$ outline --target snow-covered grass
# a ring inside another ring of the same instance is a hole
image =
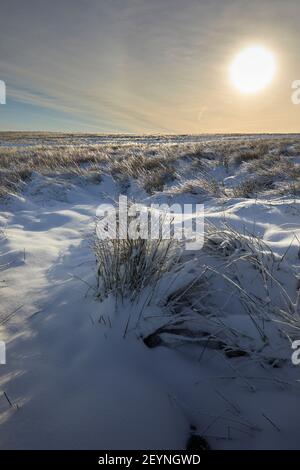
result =
[[[7,342],[7,364],[0,367],[0,448],[184,449],[191,434],[200,436],[212,448],[299,448],[300,423],[299,400],[299,367],[292,365],[291,340],[300,339],[300,199],[300,136],[83,136],[4,134],[0,145],[0,230],[5,230],[5,237],[0,237],[1,295],[0,338]],[[173,240],[100,240],[94,237],[97,205],[113,201],[125,192],[131,202],[152,203],[205,203],[205,237],[203,250],[187,251],[183,243]]]
[[[167,192],[174,195],[177,194],[182,194],[186,193],[193,194],[203,194],[201,195],[220,197],[224,194],[218,183],[215,179],[211,178],[206,175],[199,175],[198,177],[186,180],[170,188]]]
[[[96,237],[94,241],[93,246],[97,262],[98,290],[98,294],[101,298],[112,293],[117,297],[123,298],[128,297],[133,301],[148,286],[158,281],[160,277],[171,269],[176,252],[178,251],[178,244],[174,239],[166,240],[161,237],[155,240],[136,239],[108,239],[102,240]]]

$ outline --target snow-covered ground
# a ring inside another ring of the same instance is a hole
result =
[[[224,238],[198,252],[185,252],[182,256],[185,267],[168,291],[183,286],[188,278],[196,279],[204,267],[208,267],[203,284],[181,307],[186,313],[183,331],[162,331],[159,346],[149,348],[134,334],[122,335],[129,315],[141,305],[127,301],[116,306],[112,297],[100,302],[96,295],[96,264],[90,241],[98,205],[116,198],[121,191],[118,180],[107,173],[97,185],[79,175],[47,175],[34,172],[20,192],[11,195],[0,202],[0,227],[4,228],[1,242],[0,273],[1,288],[0,337],[7,344],[7,364],[0,367],[0,449],[185,449],[190,433],[202,436],[213,449],[248,448],[300,448],[300,367],[291,363],[292,349],[281,318],[272,318],[273,307],[284,309],[290,301],[296,313],[297,281],[300,276],[299,244],[300,238],[300,201],[298,195],[273,191],[258,192],[247,197],[204,197],[200,191],[174,191],[195,176],[195,166],[183,159],[177,168],[180,179],[149,195],[131,178],[127,194],[136,200],[146,202],[204,202],[206,221],[209,227],[230,227],[229,240]],[[246,162],[228,169],[214,164],[206,171],[227,191],[241,183],[250,172]],[[157,295],[144,311],[146,333],[153,333],[151,320],[147,328],[147,317],[167,315]],[[259,260],[249,261],[248,243],[257,250]],[[293,154],[290,158],[299,167],[299,157]],[[212,229],[210,243],[218,236]],[[233,236],[231,230],[237,230],[241,237]]]

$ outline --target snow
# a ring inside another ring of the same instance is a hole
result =
[[[282,359],[284,364],[280,369],[262,365],[262,356],[226,358],[223,352],[201,346],[192,341],[188,344],[176,343],[176,338],[165,338],[173,347],[162,346],[150,349],[133,334],[123,337],[124,327],[129,314],[140,307],[124,303],[123,311],[116,313],[112,298],[100,303],[95,297],[95,262],[89,241],[98,204],[117,197],[118,187],[110,176],[104,176],[100,184],[93,184],[75,176],[68,178],[44,176],[35,173],[22,193],[1,201],[0,226],[4,228],[5,237],[1,242],[1,265],[6,264],[0,275],[6,287],[1,290],[0,337],[7,345],[7,365],[0,365],[0,391],[5,392],[12,405],[0,394],[0,449],[184,449],[189,435],[190,425],[194,425],[214,449],[246,448],[251,449],[269,448],[278,449],[299,448],[300,427],[299,380],[300,369],[292,365],[290,344],[273,322],[266,322],[265,329],[272,342],[264,348],[264,356]],[[246,199],[230,199],[221,204],[212,198],[205,202],[205,218],[217,224],[225,220],[240,231],[253,231],[269,244],[277,257],[285,256],[278,274],[291,296],[295,290],[294,279],[300,272],[298,253],[300,236],[300,201],[284,196],[264,196]],[[224,292],[228,295],[230,288],[224,279],[218,279],[213,302],[222,306],[222,322],[240,333],[242,346],[253,347],[260,342],[257,329],[241,309],[238,297],[224,302]],[[171,201],[167,191],[149,197],[139,190],[133,181],[129,193],[146,201]],[[245,268],[242,277],[245,285],[252,283],[258,290],[256,274]],[[173,202],[195,201],[198,196],[180,195],[171,198]],[[162,315],[158,305],[146,308],[146,315]],[[241,173],[227,177],[229,187],[237,179],[242,178]],[[224,175],[221,171],[213,176],[223,180]],[[212,329],[212,323],[208,320],[206,327]]]
[[[2,318],[21,305],[21,310],[1,331],[1,336],[7,343],[7,365],[1,367],[1,387],[13,403],[19,406],[18,410],[9,407],[3,396],[0,405],[1,417],[0,438],[1,448],[39,449],[46,448],[99,448],[183,448],[188,434],[188,428],[183,416],[170,401],[166,388],[157,379],[155,369],[144,345],[135,341],[131,344],[120,337],[107,339],[103,327],[95,320],[101,311],[101,305],[90,298],[85,298],[87,287],[80,279],[93,277],[89,274],[93,265],[92,253],[84,237],[91,229],[97,206],[101,202],[100,187],[83,187],[63,188],[66,199],[63,203],[55,187],[48,186],[43,202],[39,188],[46,188],[47,182],[36,176],[30,186],[30,195],[16,197],[9,202],[1,214],[1,220],[7,226],[6,259],[15,259],[13,250],[22,247],[26,259],[17,267],[15,263],[5,273],[7,287],[1,298]],[[48,203],[50,191],[52,196],[50,209]]]

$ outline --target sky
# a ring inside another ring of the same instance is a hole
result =
[[[291,103],[291,85],[294,80],[300,80],[299,46],[300,42],[300,0],[62,0],[1,0],[0,29],[0,79],[6,83],[7,103],[0,106],[0,130],[82,132],[167,133],[300,132],[300,107]],[[237,53],[250,44],[261,44],[273,53],[278,67],[274,79],[264,90],[254,94],[242,94],[229,79],[229,67]]]

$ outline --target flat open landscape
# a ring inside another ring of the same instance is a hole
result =
[[[0,133],[0,339],[6,343],[6,364],[0,366],[0,449],[282,449],[299,447],[300,423],[300,367],[292,359],[292,342],[300,339],[300,135],[207,135],[157,136]],[[99,240],[96,235],[97,209],[101,203],[117,206],[119,195],[126,195],[130,204],[204,204],[204,243],[201,249],[188,250],[182,240]]]

